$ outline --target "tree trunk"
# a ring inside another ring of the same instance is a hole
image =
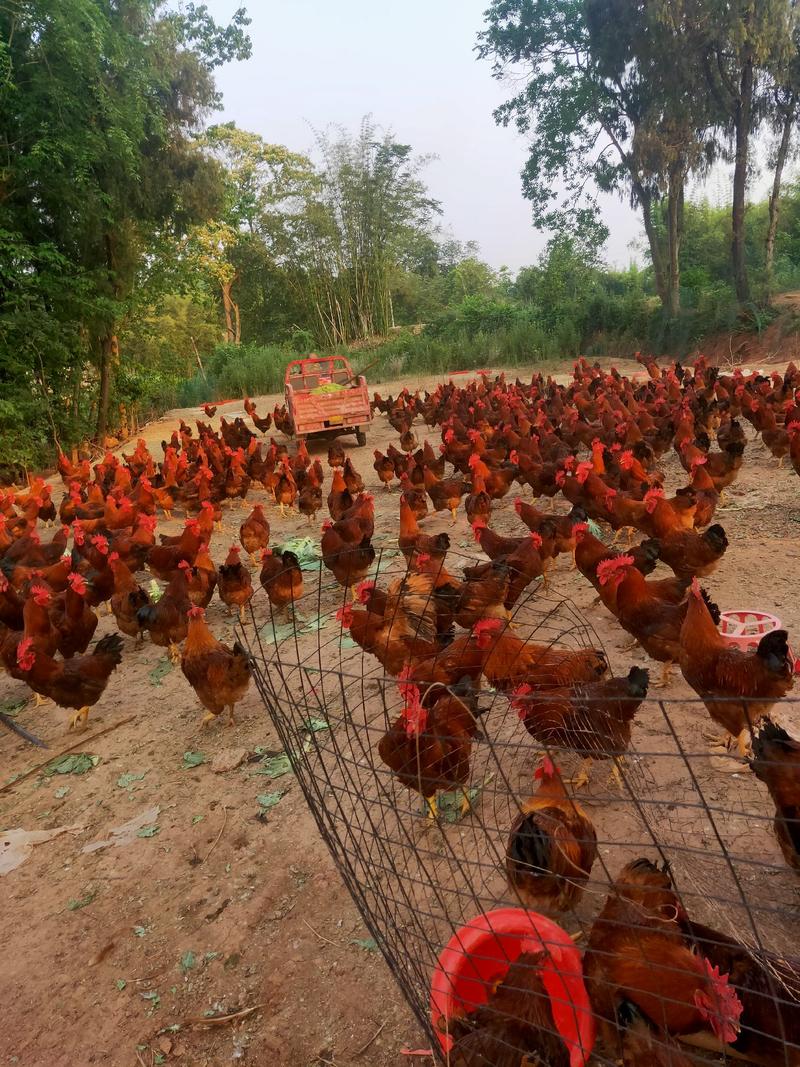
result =
[[[100,378],[96,435],[97,442],[102,446],[108,431],[108,419],[113,371],[113,365],[118,355],[118,341],[115,334],[109,333],[100,339]]]
[[[680,248],[682,227],[684,175],[681,169],[676,168],[669,174],[668,205],[668,249],[669,265],[667,310],[672,318],[677,317],[680,311]]]
[[[236,332],[233,313],[234,305],[231,292],[232,288],[232,281],[222,281],[221,286],[226,327],[226,341],[229,343],[238,343],[236,339]]]
[[[765,254],[765,295],[768,303],[771,297],[775,242],[780,209],[780,196],[783,172],[788,155],[792,132],[795,119],[796,101],[796,95],[792,94],[788,102],[784,115],[784,121],[781,139],[778,150],[772,191],[769,200],[769,218]]]
[[[241,343],[241,328],[240,311],[238,303],[234,301],[232,301],[234,316],[234,343],[238,345]]]
[[[663,307],[668,308],[668,291],[665,277],[662,253],[652,215],[653,204],[651,193],[638,183],[633,187],[642,209],[645,232],[648,240],[653,268],[655,289]]]
[[[738,301],[743,304],[750,299],[750,293],[746,259],[745,232],[746,195],[749,142],[752,120],[753,86],[754,73],[752,57],[744,62],[740,85],[740,92],[734,111],[736,149],[733,186],[732,223],[732,262],[735,290]]]

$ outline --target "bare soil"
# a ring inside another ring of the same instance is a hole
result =
[[[66,734],[66,713],[52,706],[36,710],[31,699],[17,719],[48,742],[46,754],[0,732],[0,782],[7,783],[73,745],[101,760],[88,773],[47,776],[38,771],[0,791],[0,827],[32,830],[72,826],[72,831],[36,847],[26,862],[2,879],[0,995],[5,1010],[0,1035],[0,1063],[54,1067],[98,1063],[108,1067],[179,1063],[211,1067],[232,1061],[290,1067],[385,1067],[432,1062],[400,1053],[427,1043],[378,952],[357,943],[369,936],[343,885],[291,773],[271,782],[258,760],[215,774],[233,750],[277,752],[281,748],[255,686],[237,710],[238,726],[199,730],[202,712],[179,667],[167,672],[162,650],[126,639],[125,657],[82,737]],[[800,523],[800,482],[791,470],[779,470],[759,440],[747,447],[744,469],[718,516],[732,542],[720,568],[705,584],[721,608],[757,607],[778,614],[792,633],[800,632],[796,562]],[[653,667],[641,651],[621,652],[628,638],[594,601],[593,589],[562,560],[553,576],[554,591],[573,602],[601,637],[616,672],[636,663]],[[397,439],[384,417],[377,417],[364,450],[342,439],[376,499],[376,532],[390,541],[397,528],[398,494],[383,494],[372,467],[372,450]],[[763,790],[721,758],[697,760],[697,772],[718,801],[756,804],[764,817],[770,810]],[[85,854],[84,847],[156,805],[160,809],[146,833],[123,845]],[[155,455],[181,415],[190,422],[200,411],[174,412],[142,433]],[[696,706],[676,706],[674,728],[702,749]],[[223,558],[246,512],[233,508],[212,545],[217,562]],[[453,530],[446,515],[427,518],[426,532],[450,531],[454,544],[472,541],[463,510]],[[302,516],[283,519],[271,505],[272,541],[308,533]],[[524,533],[513,511],[513,492],[498,508],[492,525],[502,533]],[[230,639],[234,622],[215,598],[207,615],[216,635]],[[655,703],[644,710],[636,738],[639,749],[660,727]],[[7,678],[0,679],[0,703],[29,697],[26,687]],[[659,698],[684,702],[690,693],[678,674]],[[280,801],[261,816],[257,795],[283,789]],[[203,1024],[206,1017],[251,1010],[252,1014],[214,1026]],[[683,485],[683,470],[668,456],[669,486]],[[776,848],[765,829],[759,829],[766,857],[775,863]],[[187,768],[183,754],[199,752],[206,762]],[[102,616],[96,637],[114,629],[113,617]],[[670,779],[654,764],[655,785],[670,788]],[[238,401],[219,409],[227,418],[243,412]],[[97,733],[129,717],[133,720],[93,740]],[[640,366],[616,362],[623,372],[639,372]],[[271,397],[258,400],[262,414],[275,402]],[[438,378],[404,383],[432,387]],[[177,532],[180,517],[159,531]],[[380,388],[396,393],[401,382]],[[250,499],[267,502],[260,489]],[[414,426],[421,442],[427,428]]]

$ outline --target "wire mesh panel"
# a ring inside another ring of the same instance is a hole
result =
[[[800,813],[775,803],[770,745],[756,745],[758,777],[744,761],[711,757],[704,736],[713,725],[703,701],[666,702],[632,683],[615,702],[587,682],[567,745],[558,719],[565,697],[557,679],[526,692],[501,680],[494,688],[486,668],[462,688],[457,668],[446,686],[425,673],[394,678],[353,640],[345,624],[348,593],[321,567],[304,575],[306,593],[285,614],[277,612],[264,592],[255,594],[241,635],[253,658],[256,681],[309,805],[355,902],[441,1061],[470,1067],[536,1064],[682,1064],[743,1058],[766,1064],[800,1065],[800,925],[798,872],[791,866]],[[539,589],[518,600],[508,631],[523,647],[584,657],[603,646],[573,605]],[[443,698],[469,710],[460,766],[426,787],[422,766]],[[372,570],[377,583],[385,588],[408,572],[400,554],[383,551]],[[628,704],[633,725],[630,740],[603,726]],[[390,766],[394,744],[411,744],[411,776]],[[786,700],[773,709],[774,721],[798,722],[799,707]],[[424,725],[415,733],[408,723],[411,704]],[[800,757],[787,774],[800,780]],[[784,845],[773,822],[782,817]]]

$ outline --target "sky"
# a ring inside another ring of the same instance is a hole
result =
[[[509,95],[508,87],[492,79],[489,62],[477,60],[473,50],[488,0],[405,0],[403,4],[372,0],[206,0],[217,21],[227,20],[241,1],[251,17],[252,59],[217,70],[217,82],[224,95],[223,119],[260,134],[268,141],[313,155],[314,132],[335,123],[355,131],[366,113],[421,155],[436,154],[423,176],[443,208],[442,227],[458,240],[477,240],[484,259],[497,269],[505,265],[514,271],[535,261],[548,237],[533,227],[531,208],[522,196],[520,173],[527,154],[525,140],[513,129],[496,126],[492,110]],[[619,199],[606,198],[602,206],[611,235],[604,255],[609,263],[625,267],[634,256],[630,242],[640,240],[639,218]]]

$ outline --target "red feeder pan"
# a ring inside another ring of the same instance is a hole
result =
[[[441,953],[431,984],[431,1019],[445,1056],[453,1049],[453,1039],[445,1032],[448,1020],[455,1014],[469,1014],[488,1000],[494,988],[522,953],[547,954],[540,970],[542,982],[549,996],[554,1022],[570,1055],[570,1067],[584,1067],[593,1048],[596,1034],[596,1023],[583,980],[581,956],[570,936],[558,925],[538,913],[518,908],[503,908],[480,915],[458,930]]]

